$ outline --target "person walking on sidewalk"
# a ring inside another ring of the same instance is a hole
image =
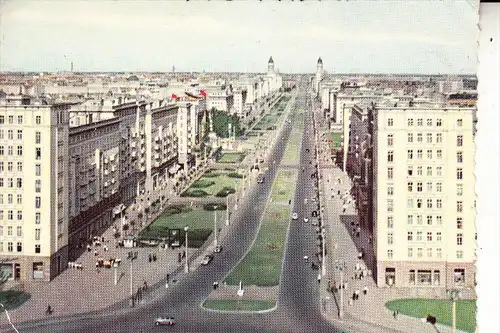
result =
[[[317,281],[318,279],[318,285],[321,281],[321,274],[318,274]]]
[[[367,295],[368,287],[366,286],[364,286],[363,291],[364,295]]]

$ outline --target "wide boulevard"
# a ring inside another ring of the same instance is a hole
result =
[[[316,184],[311,174],[315,172],[314,151],[314,138],[311,112],[306,112],[304,133],[300,150],[300,160],[294,165],[287,165],[286,168],[296,168],[299,173],[293,205],[293,211],[298,213],[300,219],[291,221],[286,248],[277,309],[273,311],[261,314],[244,314],[222,313],[204,310],[200,305],[211,292],[213,281],[221,281],[239,261],[250,247],[257,232],[261,216],[264,209],[287,142],[297,114],[292,112],[290,116],[291,123],[286,122],[275,146],[271,150],[266,161],[268,168],[265,182],[254,187],[246,195],[233,224],[222,243],[225,250],[218,254],[210,265],[198,268],[194,271],[176,276],[178,282],[165,289],[157,290],[157,296],[134,308],[122,304],[109,311],[62,318],[56,318],[18,325],[19,332],[83,333],[128,332],[150,332],[163,331],[200,333],[205,332],[342,332],[322,317],[320,310],[319,289],[317,280],[318,270],[311,270],[311,264],[304,261],[303,256],[315,257],[318,250],[316,227],[303,222],[303,217],[311,217],[311,211],[317,209],[317,204],[312,201],[312,197],[316,196]],[[307,92],[307,85],[303,79],[297,97],[296,108],[303,110],[310,109],[310,98]],[[162,313],[175,317],[177,324],[172,327],[154,327],[155,318]]]

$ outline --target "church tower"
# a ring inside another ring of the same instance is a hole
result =
[[[268,64],[268,74],[273,74],[275,73],[274,68],[274,62],[272,58],[272,55],[269,59]]]
[[[323,62],[321,58],[320,56],[317,62],[317,67],[315,87],[315,90],[318,94],[319,92],[319,84],[323,78]]]

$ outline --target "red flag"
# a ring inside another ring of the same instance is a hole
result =
[[[207,96],[206,92],[202,90],[200,90],[200,94],[205,97]]]
[[[176,100],[180,97],[176,96],[178,95],[172,94],[171,98],[173,99],[177,99]]]

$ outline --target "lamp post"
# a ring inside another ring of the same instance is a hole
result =
[[[226,226],[229,226],[230,222],[229,217],[229,192],[228,195],[226,197]]]
[[[189,271],[188,254],[188,234],[189,226],[185,226],[184,228],[185,234],[185,273],[188,273]]]
[[[217,210],[216,210],[218,206],[216,205],[214,205],[214,246],[216,246],[218,245],[217,228]]]
[[[344,261],[340,262],[336,260],[335,263],[335,267],[340,273],[340,282],[339,286],[340,292],[340,298],[339,313],[338,311],[339,318],[342,318],[344,314],[344,304],[343,300],[344,296],[344,290],[343,286],[344,284],[343,282],[344,272],[343,272],[346,267],[346,262]]]
[[[449,296],[452,303],[452,332],[455,333],[456,333],[456,299],[457,301],[460,297],[460,290],[456,289],[451,289],[447,290],[448,297]]]
[[[322,227],[322,276],[324,277],[326,274],[326,269],[325,262],[326,264],[325,255],[326,250],[325,247],[326,247],[325,242],[325,234],[326,232],[325,227]]]

